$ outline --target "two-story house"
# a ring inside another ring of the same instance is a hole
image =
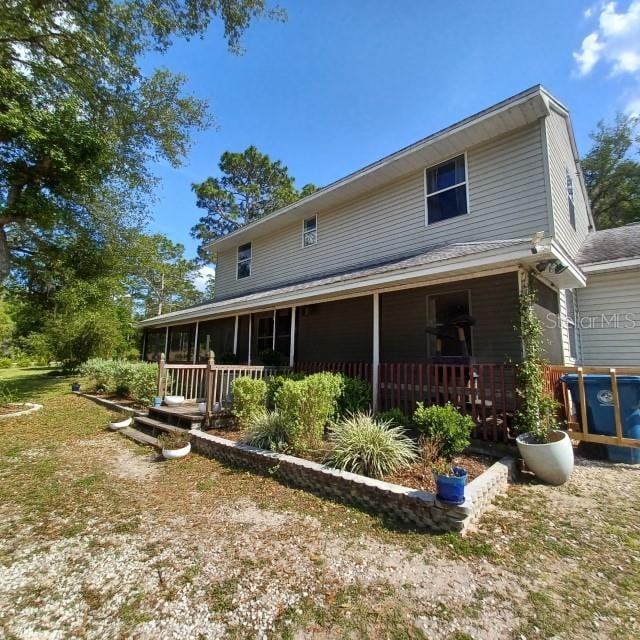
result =
[[[380,363],[454,362],[498,363],[519,361],[523,348],[516,331],[519,293],[526,277],[534,283],[547,339],[547,357],[554,363],[572,363],[579,355],[575,326],[565,320],[576,312],[573,291],[584,287],[588,278],[576,260],[593,225],[568,110],[541,86],[535,86],[354,172],[303,199],[211,243],[207,250],[216,256],[216,299],[209,303],[144,320],[144,358],[152,360],[165,351],[169,363],[204,362],[212,349],[219,360],[234,357],[239,363],[259,363],[262,353],[277,351],[286,363],[369,363],[375,388]]]

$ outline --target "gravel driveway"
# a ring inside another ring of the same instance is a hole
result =
[[[104,429],[108,413],[80,398],[52,397],[35,424],[29,417],[11,424],[9,436],[14,448],[0,457],[0,629],[6,638],[418,638],[453,639],[510,638],[637,637],[639,613],[640,535],[636,510],[640,493],[640,468],[579,462],[572,481],[560,489],[529,482],[516,485],[482,521],[479,531],[463,539],[452,535],[435,536],[394,530],[368,514],[282,486],[270,478],[253,475],[194,455],[184,461],[160,462],[154,453]]]

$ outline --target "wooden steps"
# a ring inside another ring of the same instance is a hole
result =
[[[161,448],[157,438],[131,427],[127,427],[119,431],[119,432],[134,441],[140,444],[146,445],[150,445],[154,447],[159,449]]]

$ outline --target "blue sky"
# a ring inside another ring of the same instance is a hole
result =
[[[581,154],[590,148],[588,135],[600,118],[611,119],[619,109],[640,111],[640,0],[604,4],[571,0],[493,0],[432,2],[428,0],[282,0],[279,4],[288,10],[288,22],[255,22],[243,38],[245,53],[236,57],[227,51],[219,26],[213,27],[204,39],[177,43],[165,56],[148,59],[146,64],[160,64],[189,76],[188,91],[208,100],[218,128],[196,134],[186,165],[176,170],[161,164],[153,168],[162,181],[157,193],[152,228],[186,245],[188,255],[194,255],[196,246],[188,231],[201,215],[189,185],[217,172],[217,161],[224,150],[240,151],[252,144],[287,165],[298,186],[311,182],[321,186],[456,121],[539,82],[570,108]]]

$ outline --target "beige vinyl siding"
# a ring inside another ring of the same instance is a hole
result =
[[[470,213],[428,226],[425,222],[424,171],[419,171],[375,192],[331,210],[318,211],[318,243],[304,248],[301,243],[302,221],[297,221],[280,231],[255,239],[252,246],[252,273],[249,278],[236,280],[236,248],[219,253],[216,277],[216,293],[219,300],[248,292],[272,287],[362,265],[373,261],[389,259],[439,244],[497,239],[528,238],[536,231],[549,230],[542,146],[542,124],[536,124],[468,151],[467,156]]]
[[[567,290],[561,290],[559,293],[559,304],[561,323],[561,333],[563,360],[563,364],[570,366],[576,365],[578,363],[580,351],[580,337],[578,329],[576,325],[576,346],[578,359],[571,358],[567,317],[567,304],[566,302]],[[579,311],[577,307],[577,295],[575,296],[576,304],[576,312],[578,315]]]
[[[567,121],[563,116],[552,110],[550,116],[545,119],[549,161],[551,195],[553,214],[554,237],[557,241],[572,257],[576,255],[588,232],[589,223],[586,205],[580,185],[579,177],[576,175],[578,171],[570,141]],[[575,231],[570,222],[569,208],[566,183],[566,171],[567,167],[573,180],[576,226]]]
[[[640,367],[640,268],[612,272],[588,274],[587,287],[577,290],[579,317],[579,330],[582,357],[585,365],[606,366],[631,366]]]

